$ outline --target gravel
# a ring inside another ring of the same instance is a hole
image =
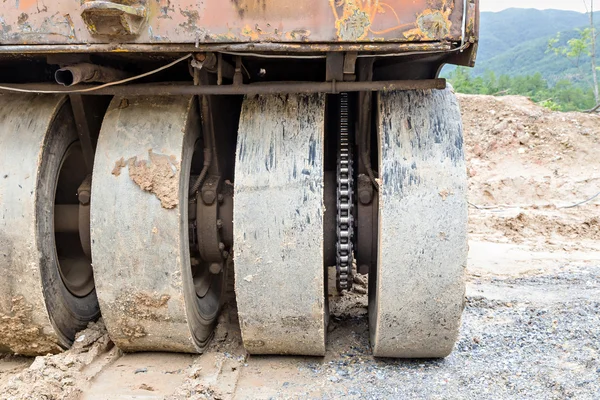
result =
[[[514,279],[494,279],[486,283],[499,289],[517,286],[545,288],[548,292],[567,289],[577,295],[550,302],[542,296],[539,302],[510,297],[509,290],[505,299],[491,299],[484,296],[471,296],[467,298],[460,338],[452,355],[443,360],[376,360],[370,355],[366,317],[334,318],[332,322],[336,327],[332,333],[331,346],[340,353],[323,362],[300,362],[297,368],[302,375],[307,375],[311,384],[298,386],[286,382],[275,398],[301,397],[330,399],[339,398],[396,399],[400,398],[455,399],[600,399],[600,283],[600,267],[577,270],[561,271],[556,274]],[[336,331],[340,335],[352,332],[351,347],[337,349]]]

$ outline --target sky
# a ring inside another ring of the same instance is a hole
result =
[[[509,8],[525,8],[548,9],[573,10],[574,11],[585,12],[584,0],[480,0],[481,11],[494,11],[494,12]],[[600,1],[595,1],[595,8],[600,9]],[[585,0],[588,5],[590,4],[590,0]]]

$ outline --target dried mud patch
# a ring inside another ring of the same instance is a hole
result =
[[[120,176],[122,170],[126,165],[129,171],[129,175],[133,182],[143,190],[153,194],[160,200],[162,208],[169,209],[176,208],[179,203],[179,167],[176,156],[154,153],[151,148],[148,152],[148,160],[138,160],[137,156],[126,160],[122,158],[116,161],[112,173],[115,176]]]
[[[126,295],[119,299],[118,303],[124,305],[122,306],[127,313],[127,314],[138,319],[158,321],[167,321],[170,319],[167,306],[171,296],[166,294],[153,294],[138,292],[132,295]]]
[[[66,352],[54,355],[40,356],[35,359],[31,366],[9,380],[0,396],[1,399],[78,399],[82,391],[80,382],[88,380],[82,370],[101,355],[105,353],[113,347],[103,323],[99,321],[98,323],[90,323],[86,329],[77,334],[73,346]]]
[[[181,400],[185,399],[202,400],[225,400],[234,398],[241,370],[246,360],[246,356],[235,356],[228,353],[221,354],[217,353],[210,353],[202,356],[189,368],[188,375],[185,382],[171,395],[165,398],[169,400]]]
[[[118,314],[123,315],[119,320],[118,324],[120,332],[119,339],[123,339],[131,343],[140,338],[147,336],[147,333],[143,325],[138,323],[140,321],[153,321],[160,322],[169,321],[170,317],[168,307],[168,303],[171,297],[167,294],[145,293],[138,292],[133,294],[125,294],[114,303],[119,305]]]
[[[175,157],[154,153],[149,149],[149,160],[138,160],[136,156],[128,161],[129,176],[141,189],[153,193],[161,202],[162,207],[168,209],[173,209],[178,205],[179,201],[178,195],[179,191],[179,169]]]
[[[60,352],[61,349],[55,337],[44,333],[43,328],[35,324],[32,320],[32,306],[26,303],[23,296],[17,296],[12,299],[11,311],[9,315],[4,314],[0,314],[0,348],[5,349],[11,352],[28,356],[34,356],[40,354],[52,354]]]

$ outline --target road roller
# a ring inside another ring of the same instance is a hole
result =
[[[209,344],[226,295],[228,280],[233,280],[243,345],[250,354],[323,356],[326,351],[330,291],[342,297],[352,290],[355,274],[368,274],[368,325],[373,356],[401,358],[442,358],[450,354],[458,335],[464,303],[467,250],[467,182],[461,118],[457,97],[439,73],[445,65],[474,66],[478,42],[479,0],[17,0],[3,3],[0,23],[0,352],[36,356],[68,350],[78,331],[102,317],[112,341],[125,352],[154,351],[201,353]]]

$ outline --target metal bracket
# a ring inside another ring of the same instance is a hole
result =
[[[378,210],[378,194],[374,189],[369,177],[361,173],[358,177],[357,227],[357,240],[356,257],[359,274],[368,274],[372,266],[376,265],[377,249],[377,232]]]
[[[206,177],[199,195],[200,199],[195,203],[196,208],[195,213],[196,222],[197,246],[202,260],[210,265],[211,269],[216,271],[215,274],[220,272],[213,264],[218,264],[222,265],[229,256],[229,252],[232,245],[233,237],[232,217],[233,211],[233,193],[231,186],[223,183],[220,176],[210,175]]]
[[[198,249],[202,260],[208,263],[219,263],[223,262],[222,250],[225,250],[225,246],[222,242],[217,224],[218,216],[218,208],[217,195],[220,184],[220,176],[211,175],[206,178],[199,194],[201,198],[197,203],[196,215],[197,227]]]
[[[223,81],[223,60],[222,53],[219,53],[218,55],[217,68],[217,85],[222,85]]]
[[[141,5],[128,5],[120,4],[110,1],[89,1],[83,4],[83,9],[81,16],[85,23],[90,33],[94,35],[121,36],[135,36],[139,35],[146,21],[147,13],[146,7]]]
[[[358,54],[357,52],[349,52],[345,53],[339,52],[329,52],[326,57],[326,81],[329,82],[355,81],[356,77],[355,73]]]
[[[344,54],[340,52],[331,52],[327,53],[326,60],[326,82],[339,81],[343,81],[344,75]]]
[[[358,52],[347,52],[344,57],[343,71],[344,75],[344,81],[356,81],[356,64],[358,56]]]
[[[236,56],[235,59],[236,66],[235,67],[235,72],[233,76],[233,85],[243,85],[242,63],[242,59],[240,56]],[[222,63],[222,58],[221,61],[220,66]]]

